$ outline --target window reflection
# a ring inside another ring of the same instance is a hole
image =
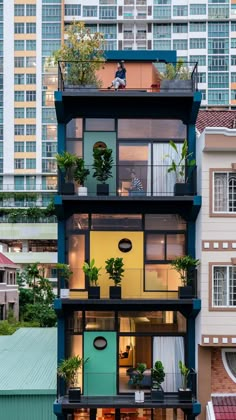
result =
[[[133,119],[118,119],[118,138],[124,138],[126,139],[131,138],[138,139],[136,138],[149,139],[186,139],[186,126],[179,120],[157,120],[153,119],[151,120],[145,119],[141,120]]]
[[[115,321],[114,312],[105,311],[101,312],[91,311],[86,311],[85,314],[85,329],[88,330],[114,330],[115,326]]]

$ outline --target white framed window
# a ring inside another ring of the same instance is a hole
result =
[[[220,307],[225,308],[236,307],[236,267],[231,265],[224,266],[214,265],[212,268],[212,308],[218,308]]]
[[[232,172],[214,172],[213,175],[213,213],[232,213],[236,212],[236,173]]]
[[[232,380],[236,383],[236,349],[230,348],[225,348],[227,349],[222,349],[222,359],[224,367],[226,371]]]

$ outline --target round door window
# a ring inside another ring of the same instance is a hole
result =
[[[129,239],[125,238],[124,238],[120,240],[118,244],[118,247],[120,251],[125,253],[130,251],[132,248],[132,243]]]
[[[102,350],[106,348],[107,346],[107,342],[106,338],[102,337],[103,336],[99,336],[95,338],[93,342],[94,347],[98,350]]]

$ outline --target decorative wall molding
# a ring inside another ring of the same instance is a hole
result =
[[[215,347],[223,347],[221,346],[228,347],[236,347],[236,335],[232,336],[233,335],[202,335],[201,340],[201,344],[202,346]]]
[[[202,240],[202,251],[236,251],[236,241],[228,240]]]

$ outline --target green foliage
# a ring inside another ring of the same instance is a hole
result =
[[[51,201],[46,208],[45,210],[44,208],[44,214],[47,218],[48,217],[52,216],[56,214],[56,211],[55,206],[53,201]]]
[[[43,209],[39,207],[31,207],[24,209],[19,208],[11,209],[1,209],[1,215],[8,215],[8,219],[10,223],[15,223],[19,221],[22,221],[27,220],[27,221],[31,220],[35,222],[40,220],[41,218],[48,217],[55,215],[55,207],[53,203],[50,203],[46,209]]]
[[[165,376],[164,367],[161,361],[156,361],[154,366],[155,367],[151,369],[152,383],[152,387],[155,389],[161,389],[161,383],[164,382]]]
[[[57,271],[59,280],[64,279],[65,282],[67,287],[68,287],[70,278],[73,273],[71,270],[69,265],[67,264],[61,263],[57,263],[56,266]]]
[[[97,286],[98,284],[98,277],[100,276],[99,271],[100,271],[102,267],[98,268],[95,265],[95,261],[93,258],[90,263],[89,263],[85,261],[83,266],[82,268],[84,273],[88,276],[89,280],[91,286]]]
[[[185,390],[187,389],[188,377],[190,373],[190,369],[186,367],[184,363],[180,360],[179,363],[179,367],[181,375],[182,381],[182,389]]]
[[[195,159],[189,159],[192,155],[194,153],[188,153],[188,146],[187,141],[185,138],[182,148],[181,152],[179,152],[175,143],[171,140],[169,143],[176,153],[176,162],[172,157],[172,161],[170,166],[168,169],[168,173],[173,172],[175,173],[176,177],[176,182],[186,182],[189,180],[187,179],[185,180],[185,175],[186,167],[190,168],[191,167],[195,166],[196,162]],[[171,157],[170,155],[166,155],[166,157]]]
[[[78,159],[77,156],[66,151],[64,151],[60,154],[58,154],[55,156],[57,163],[58,167],[64,174],[64,175],[66,182],[72,181],[73,177],[73,172],[75,168],[77,160]]]
[[[95,148],[93,152],[94,163],[93,164],[93,168],[95,171],[93,175],[97,180],[103,183],[105,183],[108,179],[112,177],[112,166],[113,164],[112,149],[106,148]]]
[[[168,63],[167,65],[166,63],[165,72],[163,73],[161,73],[161,79],[164,80],[176,80],[174,79],[183,80],[190,80],[191,78],[191,74],[189,70],[185,65],[184,61],[181,59],[179,59],[176,64],[176,65]]]
[[[7,320],[5,321],[0,321],[0,336],[7,335],[11,335],[17,330],[20,328],[29,328],[40,327],[39,322],[19,322],[13,321],[15,322],[10,322]]]
[[[24,314],[24,320],[27,322],[38,322],[40,327],[55,327],[56,325],[57,319],[56,314],[53,308],[47,304],[45,303],[37,303],[33,304],[26,304]]]
[[[185,286],[192,283],[191,282],[191,270],[195,268],[200,264],[199,260],[187,255],[188,256],[184,256],[178,257],[171,262],[171,264],[172,268],[176,270],[180,276],[181,281],[184,287]]]
[[[57,370],[58,376],[59,376],[64,379],[68,387],[75,387],[77,384],[78,377],[78,372],[88,360],[89,358],[85,359],[85,360],[78,355],[77,356],[73,356],[61,361],[59,365]]]
[[[132,384],[136,386],[137,389],[141,389],[141,384],[144,377],[144,371],[146,370],[147,366],[145,363],[138,363],[136,369],[134,373],[135,373],[132,378]]]
[[[17,274],[17,283],[19,287],[19,299],[20,319],[30,322],[38,323],[38,325],[42,327],[47,326],[55,326],[56,322],[56,317],[55,312],[52,306],[55,297],[53,291],[50,281],[44,277],[44,269],[39,266],[39,263],[34,263],[26,266],[26,268],[21,272]]]
[[[9,309],[7,315],[7,319],[8,323],[13,325],[14,324],[16,323],[16,318],[15,318],[13,309]]]
[[[74,171],[74,179],[80,186],[84,186],[84,182],[86,181],[87,177],[90,173],[89,169],[85,168],[85,164],[83,159],[81,158],[77,158],[76,163],[76,165]]]
[[[114,285],[117,286],[121,284],[122,277],[124,276],[124,272],[123,265],[124,267],[123,258],[116,257],[118,258],[113,258],[107,259],[105,262],[106,264],[105,268],[108,275],[109,273],[109,279],[113,280],[114,281]]]
[[[104,57],[103,47],[104,41],[103,36],[100,32],[91,33],[90,29],[85,27],[84,22],[74,22],[66,29],[65,34],[67,39],[60,49],[54,52],[51,61],[57,62],[58,60],[70,62],[64,67],[67,78],[66,83],[72,85],[94,85],[99,87],[101,84],[96,74],[97,70],[101,68],[105,60]]]

